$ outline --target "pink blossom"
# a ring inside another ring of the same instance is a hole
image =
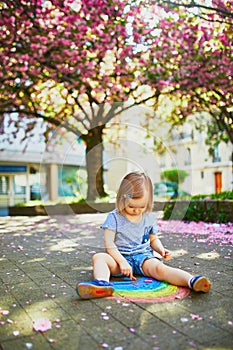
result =
[[[9,313],[9,311],[7,310],[0,310],[0,313],[3,315],[8,315]]]
[[[203,318],[198,315],[194,314],[191,313],[190,316],[192,319],[203,320]]]
[[[200,222],[185,222],[181,220],[158,220],[158,225],[161,232],[179,233],[184,234],[192,235],[197,237],[198,241],[207,242],[215,242],[219,241],[222,244],[229,244],[233,243],[233,223],[220,224]],[[197,236],[204,236],[201,239]]]
[[[35,44],[33,43],[30,45],[32,50],[36,50],[40,48],[40,44]]]
[[[34,324],[33,329],[38,332],[45,332],[52,328],[52,324],[51,324],[50,320],[44,318],[40,318],[33,321]]]

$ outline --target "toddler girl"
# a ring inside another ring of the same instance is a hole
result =
[[[114,290],[113,284],[109,282],[111,275],[121,275],[129,277],[132,281],[136,280],[135,275],[145,276],[156,279],[160,281],[166,281],[171,284],[178,286],[188,287],[197,292],[209,292],[211,284],[207,278],[201,275],[193,276],[189,273],[183,270],[165,265],[161,260],[162,256],[165,260],[171,259],[171,253],[163,245],[157,235],[158,230],[152,210],[153,206],[153,188],[152,183],[149,177],[143,173],[137,172],[132,172],[125,176],[120,185],[116,201],[116,209],[110,212],[102,226],[104,230],[104,241],[106,252],[98,253],[93,256],[93,270],[94,280],[89,282],[84,282],[76,284],[76,290],[80,297],[85,299],[112,296]]]

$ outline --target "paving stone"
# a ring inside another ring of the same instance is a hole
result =
[[[14,337],[14,339],[9,340],[1,342],[1,349],[4,350],[16,350],[23,349],[44,350],[49,350],[53,349],[52,344],[53,343],[50,344],[46,338],[41,334],[36,334],[38,335],[33,336],[33,339],[31,336],[27,337]]]
[[[197,242],[195,235],[188,235],[163,233],[161,237],[164,244],[175,253],[175,257],[167,263],[171,266],[180,267],[193,273],[205,273],[212,280],[212,290],[207,294],[191,292],[185,299],[159,303],[149,303],[109,298],[88,300],[80,299],[75,290],[76,282],[92,280],[92,257],[95,252],[103,250],[103,231],[99,228],[106,214],[82,214],[50,217],[23,217],[1,218],[0,253],[0,350],[23,350],[27,349],[40,350],[54,349],[61,350],[94,350],[103,348],[115,350],[189,350],[194,348],[198,350],[219,349],[232,350],[232,271],[231,246],[214,243]],[[53,328],[42,333],[33,330],[33,322],[41,317],[51,321]]]

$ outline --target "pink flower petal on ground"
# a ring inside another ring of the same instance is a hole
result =
[[[9,313],[9,311],[7,310],[0,310],[0,313],[3,315],[8,315]]]
[[[190,316],[192,319],[203,320],[203,318],[198,315],[194,314],[191,313]]]
[[[196,346],[196,344],[192,342],[189,342],[190,347],[191,347],[195,348]]]
[[[196,238],[198,242],[214,243],[229,244],[233,243],[233,224],[229,222],[225,224],[224,223],[220,224],[213,223],[197,222],[187,222],[179,220],[166,220],[158,219],[157,223],[161,232],[165,232],[186,234],[190,234],[193,236],[206,236],[204,237]]]
[[[42,318],[38,319],[37,319],[32,322],[34,322],[34,326],[33,329],[38,332],[45,332],[52,328],[52,324],[51,324],[50,320]]]

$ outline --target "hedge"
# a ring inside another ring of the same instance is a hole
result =
[[[192,221],[200,221],[209,222],[222,223],[233,222],[233,200],[193,200],[187,201],[189,200],[171,200],[165,204],[163,214],[163,219],[166,220],[171,219],[175,220]]]

